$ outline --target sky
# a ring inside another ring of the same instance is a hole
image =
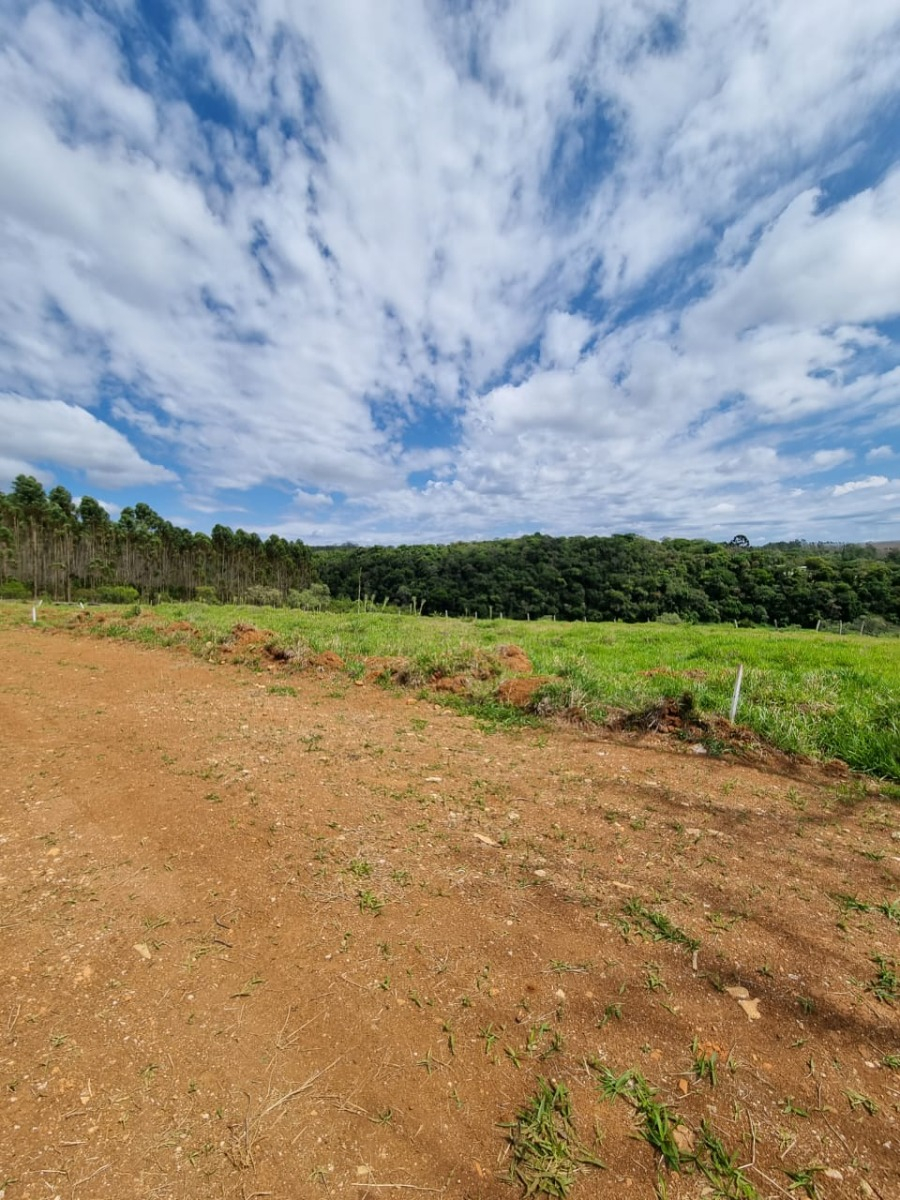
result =
[[[172,522],[207,532],[216,522],[319,544],[453,541],[525,534],[607,534],[850,541],[900,539],[900,7],[895,0],[341,0],[111,0],[94,3],[6,0],[0,8],[0,491],[22,472],[97,498],[113,513],[142,500]]]

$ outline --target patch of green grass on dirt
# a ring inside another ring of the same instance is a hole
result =
[[[540,1076],[534,1094],[517,1115],[514,1122],[500,1126],[507,1131],[512,1161],[504,1181],[521,1185],[525,1197],[542,1195],[563,1198],[568,1195],[579,1169],[586,1166],[602,1168],[604,1163],[580,1141],[573,1126],[569,1093],[564,1083],[550,1081]]]

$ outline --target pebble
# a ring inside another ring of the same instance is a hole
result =
[[[749,1020],[757,1020],[762,1019],[758,1009],[759,999],[739,999],[738,1003],[746,1014]]]
[[[725,988],[726,993],[733,998],[739,1000],[748,1000],[750,997],[750,993],[745,987],[739,986],[734,986]]]
[[[474,838],[483,844],[491,846],[497,846],[498,844],[495,840],[485,835],[477,832],[473,834]]]
[[[678,1125],[672,1132],[672,1136],[676,1146],[681,1153],[687,1155],[692,1154],[695,1148],[694,1136],[691,1130],[687,1126]]]

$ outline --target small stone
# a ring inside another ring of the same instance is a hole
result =
[[[757,1020],[761,1019],[761,1015],[758,1009],[759,999],[739,999],[738,1003],[746,1014],[749,1020]]]
[[[706,755],[707,751],[706,747],[700,744],[694,744],[691,748],[691,753],[698,755]]]
[[[538,869],[534,871],[534,875],[539,878],[546,878],[548,874],[547,870],[542,869]]]
[[[498,844],[496,841],[485,835],[476,832],[473,835],[475,839],[484,844],[490,846],[497,846]]]
[[[827,1168],[823,1173],[825,1177],[839,1182],[843,1181],[843,1176],[842,1172],[834,1168]]]
[[[566,994],[562,988],[558,988],[555,993],[555,997],[557,1000],[564,1001],[566,998]]]
[[[434,783],[442,783],[442,777],[438,776],[429,776],[431,777],[426,777],[425,782]]]
[[[684,830],[685,835],[698,840],[702,835],[702,830],[699,828],[693,827],[689,827]]]
[[[686,1078],[680,1078],[677,1085],[679,1092],[683,1095],[687,1095],[689,1091],[689,1084]]]
[[[679,1124],[673,1131],[673,1140],[680,1153],[687,1155],[692,1154],[695,1148],[694,1136],[692,1131],[687,1127]]]
[[[745,987],[739,986],[734,986],[725,988],[726,993],[733,998],[739,1000],[746,1000],[750,998],[750,993]]]
[[[149,947],[146,943],[139,943],[134,945],[134,950],[137,951],[140,956],[146,960],[150,960],[152,956]]]

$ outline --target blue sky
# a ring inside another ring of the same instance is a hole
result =
[[[900,538],[900,11],[895,0],[623,0],[618,5],[548,0],[296,0],[70,3],[6,1],[0,16],[0,490],[22,471],[119,508],[143,499],[173,522],[204,530],[219,522],[315,543],[453,540],[533,532],[685,536],[858,540]]]

